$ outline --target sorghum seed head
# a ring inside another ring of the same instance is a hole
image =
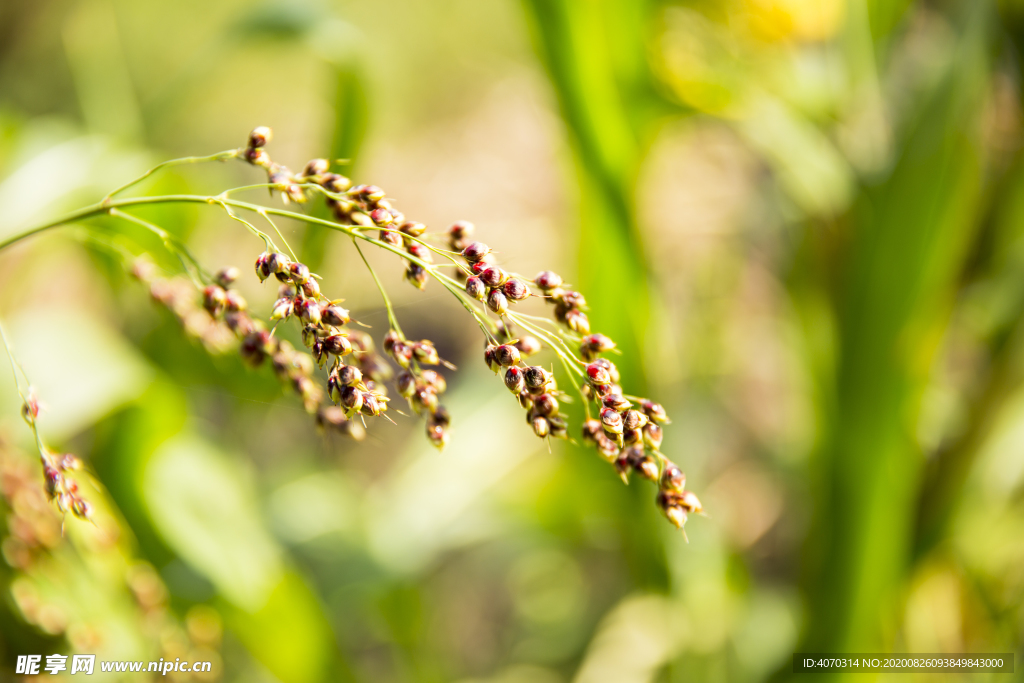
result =
[[[423,290],[426,286],[428,275],[426,270],[418,264],[410,263],[407,268],[405,275],[406,279],[418,289]]]
[[[649,417],[651,421],[661,424],[665,424],[670,423],[665,410],[660,404],[646,400],[641,403],[641,407],[644,413]]]
[[[624,445],[638,445],[642,443],[642,432],[638,429],[629,429],[624,427],[622,436]]]
[[[449,426],[451,423],[451,417],[447,408],[443,405],[439,404],[433,414],[429,417],[428,422],[432,424],[436,424],[445,426]]]
[[[327,384],[327,392],[330,399],[336,403],[340,400],[340,392],[343,386],[336,372],[332,372],[328,377]]]
[[[296,313],[300,319],[315,326],[321,322],[321,310],[319,304],[315,301],[311,299],[305,299],[296,302]]]
[[[494,356],[495,360],[500,366],[507,367],[517,365],[520,359],[520,354],[517,348],[508,344],[502,344],[494,349]]]
[[[500,267],[492,266],[483,271],[480,275],[480,278],[487,287],[498,287],[508,279],[507,275]]]
[[[240,354],[246,361],[255,366],[260,364],[264,359],[270,345],[270,334],[265,330],[256,330],[247,335],[243,341],[240,350]]]
[[[440,363],[440,359],[436,348],[433,343],[427,340],[412,343],[412,352],[417,361],[424,364],[435,365]]]
[[[625,452],[621,452],[616,457],[613,463],[616,471],[624,483],[629,484],[629,475],[632,469],[627,456]]]
[[[531,295],[529,288],[524,281],[518,278],[510,278],[505,283],[503,287],[504,293],[509,300],[523,300],[527,298]]]
[[[529,366],[524,372],[524,379],[527,387],[538,389],[545,387],[550,379],[550,373],[542,367],[538,366]]]
[[[655,460],[648,456],[643,456],[633,467],[645,478],[651,481],[658,481],[658,466]],[[635,445],[630,448],[637,448]]]
[[[538,413],[546,417],[549,417],[557,414],[559,410],[559,404],[557,400],[553,395],[544,393],[534,399],[534,406]]]
[[[381,241],[391,245],[397,247],[402,245],[402,239],[400,234],[392,230],[387,230],[381,229],[377,238]]]
[[[550,423],[544,416],[538,416],[532,419],[531,424],[533,430],[536,436],[543,438],[549,435],[550,431]]]
[[[534,283],[543,291],[548,292],[561,286],[562,282],[562,278],[557,274],[552,271],[541,271],[534,279]]]
[[[258,126],[251,131],[249,135],[248,144],[249,148],[257,149],[265,146],[272,138],[272,131],[269,127],[263,126]]]
[[[663,439],[663,430],[659,425],[653,422],[650,422],[642,429],[645,443],[650,447],[656,449],[660,447]]]
[[[330,335],[323,340],[323,348],[326,353],[338,356],[344,356],[352,351],[351,345],[346,337],[341,335]]]
[[[216,285],[209,285],[203,289],[203,307],[213,316],[218,315],[224,308],[226,298],[224,289]]]
[[[270,252],[264,252],[258,256],[255,262],[255,271],[261,282],[262,282],[272,274],[270,267]]]
[[[581,311],[574,309],[567,312],[565,322],[568,328],[574,332],[585,335],[590,333],[591,330],[588,316]]]
[[[620,454],[620,450],[615,441],[609,438],[602,432],[597,441],[597,447],[599,455],[608,462],[615,462],[618,458]]]
[[[370,416],[378,416],[386,411],[386,403],[381,396],[372,392],[362,392],[363,403],[360,412],[365,415]]]
[[[667,462],[663,470],[660,481],[660,486],[662,489],[683,492],[685,488],[686,476],[675,463]]]
[[[485,244],[481,242],[472,242],[462,251],[462,255],[468,262],[473,263],[479,262],[491,252],[490,248]]]
[[[516,395],[520,405],[523,409],[528,411],[532,410],[533,406],[533,397],[525,389]]]
[[[605,358],[597,358],[593,363],[608,370],[612,385],[619,381],[619,373],[616,367],[612,362]],[[621,390],[617,390],[612,393],[621,393]]]
[[[348,324],[350,321],[350,316],[349,311],[336,304],[329,304],[322,307],[321,312],[321,319],[325,324],[338,327]]]
[[[486,288],[480,277],[472,276],[467,279],[465,287],[466,292],[473,298],[481,301],[485,299],[486,295]]]
[[[392,329],[386,333],[382,341],[382,345],[385,352],[390,353],[393,347],[396,342],[402,341],[402,337],[397,331]]]
[[[506,371],[504,377],[504,382],[507,388],[512,392],[517,394],[523,390],[525,386],[524,373],[519,367],[509,367]]]
[[[541,342],[535,337],[531,335],[523,335],[515,342],[515,346],[523,357],[527,357],[534,355],[542,350]]]
[[[605,385],[611,383],[611,378],[607,369],[596,362],[586,365],[586,373],[588,381],[592,385]]]
[[[426,232],[427,228],[424,224],[413,221],[405,221],[400,228],[401,232],[412,237],[419,237]]]
[[[507,311],[508,307],[507,299],[501,290],[497,289],[492,289],[487,298],[487,304],[488,308],[498,315],[502,315]]]
[[[305,176],[318,176],[327,173],[331,164],[327,159],[317,158],[308,161],[304,169],[303,174]]]
[[[626,411],[623,422],[626,429],[635,430],[643,429],[647,424],[649,420],[644,414],[639,411],[632,409]],[[605,402],[610,397],[605,397]]]
[[[370,205],[375,205],[385,198],[385,192],[380,188],[373,185],[362,185],[358,187],[357,196]],[[352,188],[354,192],[357,188]]]
[[[399,374],[396,380],[396,385],[399,395],[405,398],[409,398],[416,392],[416,378],[410,371],[405,370]]]
[[[309,268],[304,264],[298,262],[290,263],[289,270],[289,279],[296,284],[301,285],[307,282],[311,276]]]
[[[620,412],[628,410],[631,406],[630,402],[620,395],[618,394],[610,394],[602,398],[602,404],[606,407],[612,408]]]
[[[238,268],[233,266],[228,266],[218,271],[215,277],[215,281],[221,286],[226,288],[240,277],[240,272]]]

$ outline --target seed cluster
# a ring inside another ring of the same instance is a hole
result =
[[[272,160],[264,148],[271,136],[270,128],[256,128],[237,156],[266,171],[270,190],[279,192],[286,203],[306,203],[314,194],[322,194],[337,223],[357,242],[369,242],[405,257],[405,279],[421,290],[432,277],[459,298],[485,332],[485,364],[499,374],[524,411],[536,436],[568,439],[569,425],[561,407],[572,398],[559,389],[552,370],[529,360],[546,346],[556,353],[570,374],[582,378],[577,388],[588,416],[582,427],[582,440],[593,445],[627,483],[632,472],[659,484],[656,503],[670,521],[681,529],[690,514],[704,512],[694,493],[684,490],[685,476],[660,450],[663,425],[669,422],[664,409],[653,401],[624,394],[617,368],[605,355],[617,351],[615,341],[591,330],[586,299],[551,271],[543,271],[531,279],[503,270],[489,246],[473,239],[475,226],[462,220],[452,224],[444,235],[431,235],[424,224],[405,219],[378,186],[353,184],[347,177],[331,172],[327,159],[312,159],[299,174]],[[268,236],[260,232],[268,247],[254,266],[261,281],[274,277],[281,285],[267,325],[249,315],[244,300],[229,286],[238,276],[236,269],[224,269],[202,291],[203,320],[180,282],[149,279],[153,296],[175,313],[189,331],[214,348],[226,337],[240,339],[240,355],[255,366],[269,358],[278,376],[295,390],[320,425],[361,439],[365,432],[362,418],[387,416],[389,398],[383,382],[392,378],[392,369],[366,333],[350,329],[350,312],[320,292],[319,277],[305,265],[279,250]],[[435,366],[446,365],[431,340],[409,340],[400,329],[382,286],[390,325],[381,342],[383,353],[400,367],[394,387],[415,414],[425,417],[428,440],[440,448],[449,442],[451,417],[440,401],[447,383]],[[308,355],[275,338],[276,326],[289,319],[297,320]],[[541,298],[553,307],[553,321],[519,313],[517,305],[531,298]],[[435,254],[449,259],[455,267],[450,277],[433,264]],[[326,392],[312,378],[317,365],[327,370]],[[430,239],[444,238],[448,250],[431,245]],[[516,327],[533,334],[514,334]]]

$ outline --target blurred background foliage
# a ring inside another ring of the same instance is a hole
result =
[[[61,520],[37,495],[40,480],[12,384],[2,390],[2,490],[6,506],[0,658],[9,677],[17,654],[96,652],[100,659],[207,658],[221,681],[325,681],[750,681],[787,678],[793,651],[1009,652],[1024,643],[1024,158],[1021,151],[1021,70],[1024,5],[1016,0],[689,0],[436,0],[432,2],[11,0],[0,5],[0,236],[93,200],[159,160],[237,147],[255,124],[275,128],[274,157],[296,167],[313,155],[347,159],[349,175],[384,187],[406,214],[437,229],[467,218],[519,273],[556,268],[586,293],[595,327],[619,341],[626,390],[660,399],[674,419],[663,449],[684,468],[712,517],[691,522],[688,543],[657,515],[649,486],[627,487],[588,450],[537,441],[482,362],[475,326],[436,286],[420,293],[401,282],[397,261],[374,255],[409,335],[433,340],[461,368],[449,380],[455,439],[442,454],[429,448],[412,419],[379,425],[359,444],[322,436],[267,372],[247,372],[234,356],[208,357],[125,274],[118,250],[152,250],[163,269],[176,269],[147,235],[104,221],[48,234],[0,254],[0,310],[26,369],[48,405],[41,427],[51,443],[83,455],[96,475],[97,526]],[[377,335],[387,325],[376,294],[346,241],[290,224],[288,238]],[[217,211],[165,206],[145,215],[190,243],[207,266],[248,265],[262,247]],[[147,186],[151,192],[210,192],[258,181],[250,168],[218,164],[168,173]],[[274,294],[246,278],[242,290],[259,311]]]

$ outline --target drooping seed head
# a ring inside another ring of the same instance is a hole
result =
[[[486,296],[486,287],[480,277],[472,276],[467,279],[465,289],[468,295],[477,300],[483,301]]]
[[[550,423],[544,416],[537,416],[530,422],[535,435],[541,438],[547,437],[550,432]]]
[[[613,463],[617,460],[620,454],[620,449],[616,442],[605,435],[602,431],[597,440],[597,447],[598,453],[606,462]]]
[[[629,429],[624,426],[622,435],[623,443],[628,446],[642,444],[643,440],[641,429]]]
[[[405,370],[400,373],[396,379],[396,385],[399,395],[405,398],[409,398],[416,392],[416,378],[410,371]]]
[[[431,413],[438,407],[438,397],[436,391],[431,387],[422,386],[417,388],[411,399],[411,404],[416,414]]]
[[[523,335],[515,342],[515,346],[523,357],[528,357],[540,352],[543,348],[541,342],[535,337],[531,335]]]
[[[586,301],[584,297],[580,292],[569,290],[564,290],[558,298],[558,302],[568,309],[581,309],[586,308]]]
[[[580,348],[581,354],[592,359],[597,354],[609,351],[616,347],[615,342],[605,335],[597,333],[585,336],[581,341]]]
[[[396,341],[391,348],[390,354],[395,361],[403,368],[408,368],[413,357],[413,345],[403,341]]]
[[[496,360],[495,355],[496,346],[491,344],[486,344],[484,352],[484,358],[486,366],[496,373],[501,369],[501,367]]]
[[[462,250],[462,255],[468,262],[473,263],[479,262],[485,258],[491,251],[487,245],[481,242],[472,242]]]
[[[248,140],[248,148],[257,149],[263,147],[271,141],[272,137],[272,132],[271,128],[264,126],[258,126],[250,132]]]
[[[518,394],[524,389],[525,385],[524,373],[519,367],[510,367],[505,371],[504,380],[505,386],[513,393]]]
[[[503,344],[496,347],[494,351],[494,359],[501,367],[507,367],[517,365],[520,359],[520,354],[518,350],[515,346],[507,344]]]
[[[396,330],[392,329],[387,332],[383,338],[382,343],[383,348],[386,353],[390,353],[393,347],[396,342],[402,341],[402,337]]]
[[[552,271],[542,271],[534,278],[534,282],[542,291],[549,292],[554,289],[560,287],[563,281],[560,276]]]
[[[487,298],[487,305],[490,310],[499,315],[503,315],[508,310],[508,302],[503,292],[499,289],[492,289]]]
[[[441,450],[448,444],[450,437],[449,431],[446,425],[436,423],[429,421],[426,424],[426,429],[428,440],[436,447]]]

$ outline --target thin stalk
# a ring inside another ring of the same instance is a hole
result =
[[[396,331],[404,340],[405,336],[398,322],[391,302],[387,293],[375,271],[366,258],[354,236],[353,239],[353,244],[370,273],[381,295],[384,302],[390,327]]]
[[[172,166],[223,160],[233,158],[237,158],[240,153],[239,149],[223,151],[212,155],[201,157],[192,156],[165,161],[150,169],[142,175],[135,179],[117,188],[106,195],[102,201],[106,203],[114,196],[146,179],[155,173],[165,168]]]

